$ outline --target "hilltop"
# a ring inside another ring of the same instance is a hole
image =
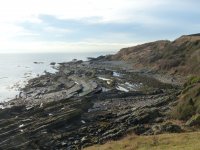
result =
[[[123,48],[116,54],[114,55],[107,56],[108,61],[109,60],[121,60],[129,62],[132,64],[133,68],[138,69],[144,69],[144,68],[155,71],[160,72],[177,75],[178,74],[185,76],[190,75],[199,75],[200,73],[200,34],[193,34],[191,35],[185,35],[173,41],[163,40],[147,43],[131,47]]]

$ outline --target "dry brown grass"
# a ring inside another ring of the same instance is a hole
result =
[[[134,67],[134,70],[137,66],[137,69],[144,69],[144,68],[152,70],[153,69],[157,71],[165,72],[182,75],[184,76],[189,75],[196,75],[200,74],[200,36],[183,36],[172,42],[168,41],[159,41],[147,43],[131,47],[121,49],[117,54],[113,55],[110,56],[110,60],[122,60],[126,61],[131,62]]]
[[[129,135],[121,140],[117,141],[110,141],[103,145],[97,145],[90,147],[89,147],[84,150],[200,150],[200,132],[192,132],[188,133],[170,134],[165,134],[149,136],[143,136]]]

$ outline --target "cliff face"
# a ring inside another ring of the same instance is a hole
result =
[[[171,74],[194,75],[199,75],[200,73],[200,34],[196,34],[192,35],[182,36],[174,41],[170,42],[171,41],[158,41],[144,44],[132,47],[125,48],[121,49],[118,53],[109,57],[109,59],[114,60],[123,60],[131,62],[133,64],[133,68],[139,69],[140,68],[147,68],[152,69],[158,71],[162,71],[167,72]]]

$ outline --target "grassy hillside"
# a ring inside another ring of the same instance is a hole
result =
[[[175,107],[172,113],[172,114],[175,118],[183,120],[187,120],[191,118],[193,116],[197,114],[200,114],[200,76],[195,76],[197,77],[192,77],[185,83],[184,88],[182,92],[179,97],[178,105],[176,106]]]
[[[136,68],[147,68],[159,71],[165,71],[171,74],[180,74],[184,75],[189,74],[196,75],[200,74],[200,34],[195,34],[197,35],[193,35],[183,36],[179,38],[172,42],[168,41],[158,41],[144,44],[132,47],[125,48],[121,49],[118,53],[109,57],[109,59],[114,60],[123,60],[128,61],[133,63],[133,67]]]
[[[142,136],[130,135],[121,140],[117,141],[111,141],[103,145],[97,145],[84,149],[87,150],[199,150],[200,148],[200,141],[199,143],[200,136],[200,132],[192,132],[190,133],[168,134],[164,134],[152,136]]]

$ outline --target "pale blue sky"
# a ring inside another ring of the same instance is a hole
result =
[[[118,51],[121,47],[131,46],[146,42],[163,39],[173,40],[181,35],[199,33],[200,25],[200,8],[199,10],[200,0],[41,0],[7,0],[5,1],[0,1],[0,53],[9,52],[85,52],[108,51]]]

